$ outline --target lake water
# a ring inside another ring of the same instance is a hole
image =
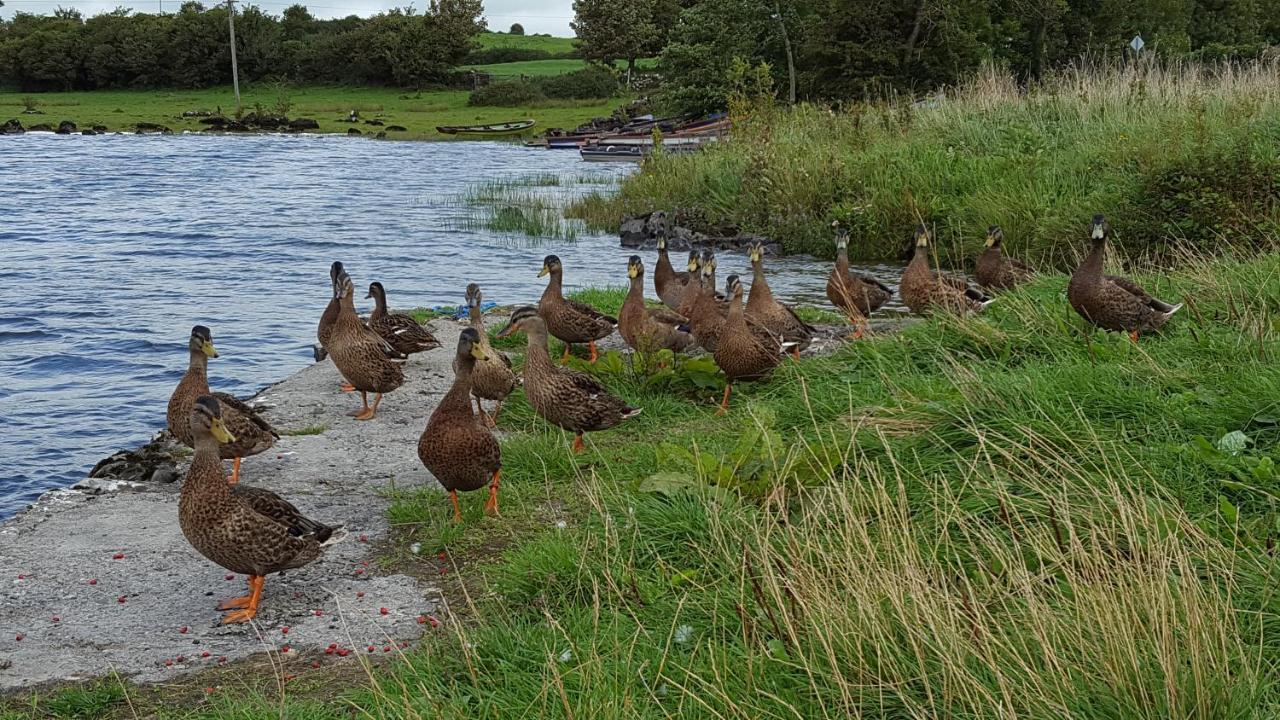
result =
[[[624,284],[628,251],[612,236],[580,234],[574,242],[502,237],[486,230],[459,230],[472,211],[457,197],[480,181],[540,174],[587,180],[536,192],[572,193],[607,187],[599,183],[635,170],[631,165],[584,164],[574,152],[531,149],[504,143],[428,143],[382,142],[336,137],[64,136],[31,134],[0,137],[0,472],[0,518],[7,517],[49,489],[71,485],[106,454],[143,443],[164,426],[167,398],[186,367],[185,345],[193,324],[210,325],[221,357],[209,367],[212,386],[245,396],[310,364],[316,322],[330,295],[328,266],[342,259],[359,288],[375,279],[384,282],[393,308],[460,303],[467,282],[480,282],[486,298],[502,304],[536,301],[546,281],[536,278],[543,255],[555,252],[566,262],[566,286]],[[790,257],[773,263],[775,292],[785,298],[821,302],[828,264]],[[747,268],[742,256],[721,258],[721,276]]]

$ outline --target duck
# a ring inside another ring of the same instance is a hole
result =
[[[345,270],[338,275],[334,290],[340,301],[340,311],[329,339],[329,352],[334,363],[347,381],[362,394],[362,408],[353,415],[358,420],[369,420],[375,417],[383,395],[400,387],[404,381],[402,365],[407,358],[359,320],[355,312],[352,280]],[[370,407],[367,396],[370,392],[375,393],[374,403]]]
[[[672,310],[678,309],[691,277],[692,269],[677,273],[671,262],[668,254],[665,228],[659,228],[656,236],[658,257],[654,270],[653,279],[655,292],[661,301]],[[691,252],[692,258],[697,256]]]
[[[652,353],[663,349],[682,353],[696,343],[690,331],[687,319],[665,308],[647,308],[644,301],[644,268],[642,258],[633,254],[628,261],[629,290],[619,316],[619,332],[630,347],[641,353]]]
[[[317,329],[317,337],[320,347],[314,355],[317,362],[324,360],[328,354],[327,344],[340,309],[340,303],[336,293],[338,275],[344,271],[343,263],[336,261],[331,264],[330,274],[331,280],[331,297],[320,319]],[[354,392],[355,388],[349,383],[343,381],[340,388],[345,392]]]
[[[375,281],[370,284],[366,298],[374,298],[375,307],[368,320],[368,327],[376,333],[400,353],[406,356],[440,347],[440,343],[427,328],[421,325],[410,316],[403,313],[393,313],[388,311],[385,287],[379,282]]]
[[[1140,334],[1154,332],[1162,328],[1184,305],[1166,303],[1151,296],[1138,284],[1124,277],[1104,275],[1104,267],[1107,242],[1111,235],[1111,227],[1104,215],[1094,215],[1091,226],[1091,250],[1073,274],[1068,285],[1067,293],[1070,304],[1085,320],[1106,330],[1127,332],[1131,340],[1137,344]]]
[[[466,287],[465,296],[468,309],[470,327],[479,334],[479,345],[484,357],[476,360],[471,376],[471,392],[475,399],[479,416],[490,427],[495,427],[503,403],[519,382],[508,356],[492,348],[485,327],[481,311],[482,293],[478,284],[472,283]],[[487,399],[498,402],[491,415],[485,412],[482,401]]]
[[[675,309],[676,313],[684,317],[688,317],[702,292],[701,269],[701,255],[697,249],[689,250],[687,265],[687,273],[689,280],[682,289],[680,298]]]
[[[714,290],[717,261],[713,253],[704,250],[698,264],[700,295],[694,304],[688,318],[692,333],[700,346],[710,353],[714,353],[730,309],[730,302],[725,300]],[[763,342],[768,342],[773,334],[753,317],[746,317],[746,322],[751,332]]]
[[[1031,267],[1017,259],[1006,257],[1002,252],[1003,230],[997,225],[991,225],[987,229],[986,250],[979,256],[975,266],[975,278],[980,285],[987,290],[993,292],[1011,289],[1034,278],[1036,273]]]
[[[278,432],[249,405],[227,393],[211,393],[207,377],[207,364],[209,359],[219,357],[212,340],[210,328],[198,324],[192,328],[188,344],[189,358],[188,369],[169,398],[166,416],[168,432],[187,447],[194,447],[194,436],[189,422],[193,406],[198,397],[212,394],[221,404],[223,422],[235,436],[235,440],[218,447],[221,458],[233,460],[233,470],[228,482],[233,485],[239,482],[241,462],[243,458],[259,454],[271,448],[279,437]]]
[[[913,313],[923,314],[936,309],[954,313],[979,312],[991,302],[991,298],[970,285],[962,278],[933,271],[929,266],[928,253],[930,234],[926,226],[920,225],[915,232],[915,244],[913,257],[901,276],[899,291],[904,302]]]
[[[583,452],[583,433],[610,429],[641,413],[643,409],[634,407],[611,393],[594,377],[585,373],[555,365],[549,355],[547,324],[537,307],[525,306],[515,310],[497,337],[506,337],[515,332],[523,332],[527,338],[527,350],[524,368],[524,386],[526,397],[536,413],[549,422],[575,434],[571,449],[575,453]]]
[[[756,242],[749,247],[748,256],[752,267],[753,277],[745,310],[746,315],[754,319],[773,334],[790,343],[793,356],[798,359],[801,352],[810,346],[815,329],[800,319],[792,309],[774,299],[763,269],[764,244]]]
[[[228,429],[221,404],[216,397],[204,394],[194,400],[187,423],[191,430],[195,451],[186,479],[181,488],[178,511],[180,528],[190,545],[204,557],[231,572],[248,576],[249,595],[225,601],[218,606],[219,610],[230,611],[223,619],[224,624],[249,621],[255,617],[259,608],[266,575],[305,566],[321,556],[326,549],[347,535],[342,525],[330,525],[307,518],[293,505],[273,492],[244,485],[228,486],[222,473],[220,444],[236,443],[237,439]]]
[[[618,325],[617,319],[603,314],[586,304],[565,298],[562,293],[563,266],[561,261],[555,254],[544,257],[543,265],[537,277],[552,276],[539,301],[538,308],[544,319],[550,334],[565,343],[564,355],[561,360],[562,364],[568,360],[573,343],[589,343],[590,362],[594,364],[599,357],[595,342],[612,334]]]
[[[488,358],[482,343],[483,335],[472,326],[462,330],[458,342],[454,364],[455,379],[451,387],[433,411],[419,440],[417,448],[419,460],[451,496],[455,522],[462,521],[457,492],[469,492],[488,486],[490,490],[484,509],[487,514],[498,515],[498,491],[501,473],[501,447],[481,417],[473,412],[471,402],[475,369]]]
[[[713,357],[728,379],[717,415],[727,415],[730,396],[734,382],[744,380],[757,380],[766,377],[782,361],[782,353],[788,351],[796,343],[784,341],[780,335],[756,332],[747,322],[742,301],[743,290],[739,277],[732,274],[727,280],[726,293],[729,297],[729,313],[720,331]]]
[[[836,228],[836,243],[837,255],[835,265],[828,277],[826,288],[826,294],[830,302],[850,318],[856,327],[853,339],[860,338],[871,314],[882,307],[893,295],[893,289],[879,280],[850,272],[848,253],[849,231],[839,225],[838,221],[832,225]]]

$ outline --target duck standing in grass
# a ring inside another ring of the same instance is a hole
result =
[[[550,280],[539,301],[538,311],[543,317],[550,334],[566,344],[561,363],[567,362],[571,352],[572,343],[589,343],[590,362],[594,363],[599,358],[595,341],[607,337],[613,333],[618,323],[617,319],[606,315],[583,303],[565,298],[562,292],[563,267],[559,258],[553,254],[545,257],[538,277],[550,275]]]
[[[940,310],[960,314],[968,312],[980,312],[992,300],[961,278],[933,271],[929,266],[928,253],[930,234],[927,228],[921,224],[915,232],[915,247],[912,259],[902,274],[899,290],[904,302],[913,313],[922,314],[935,310]]]
[[[781,353],[788,351],[794,343],[784,342],[780,336],[755,332],[748,323],[744,311],[742,297],[743,291],[738,276],[728,277],[726,288],[730,298],[728,316],[721,329],[713,356],[728,380],[717,416],[727,414],[730,396],[734,382],[744,380],[755,380],[764,378],[782,361]]]
[[[691,268],[684,272],[676,272],[670,260],[667,248],[666,231],[664,226],[657,231],[657,245],[658,259],[654,269],[654,286],[655,292],[659,298],[668,308],[676,311],[679,307],[685,290],[696,268]],[[697,256],[691,252],[691,259]]]
[[[329,351],[335,365],[346,379],[362,394],[362,409],[353,415],[358,420],[369,420],[375,417],[383,395],[400,387],[404,381],[402,365],[406,357],[394,349],[384,339],[361,322],[355,312],[352,280],[345,271],[341,271],[335,284],[335,294],[340,300],[340,311],[329,339]],[[369,392],[376,393],[372,408],[368,402]]]
[[[808,348],[812,341],[814,328],[799,318],[792,309],[774,299],[763,270],[764,247],[762,243],[755,243],[749,248],[748,255],[753,269],[753,279],[745,309],[746,315],[754,319],[775,335],[781,336],[783,340],[791,344],[791,351],[794,358],[798,359],[801,351]]]
[[[508,325],[499,332],[498,337],[505,337],[517,331],[525,333],[528,341],[524,372],[524,388],[527,399],[537,414],[549,422],[575,434],[572,449],[574,453],[583,451],[583,433],[609,429],[640,413],[642,409],[631,407],[623,400],[613,395],[594,377],[588,374],[554,365],[549,354],[547,325],[537,308],[525,306],[518,309],[511,316]]]
[[[457,493],[477,490],[487,485],[491,489],[483,510],[488,514],[498,515],[498,490],[501,472],[501,447],[481,418],[473,413],[471,403],[473,377],[478,364],[488,359],[481,343],[482,336],[475,328],[465,328],[460,335],[454,364],[455,382],[433,411],[418,444],[418,457],[423,464],[449,493],[453,504],[455,521],[462,520]]]
[[[837,256],[835,265],[828,277],[826,288],[826,294],[830,302],[844,313],[856,327],[853,339],[860,338],[870,315],[881,307],[892,297],[893,291],[890,287],[875,279],[851,272],[848,255],[849,232],[837,222],[832,225],[837,227],[836,242]]]
[[[304,517],[292,504],[272,492],[242,485],[228,486],[222,473],[219,444],[237,442],[227,428],[218,399],[203,394],[193,402],[188,422],[194,439],[195,452],[188,475],[181,489],[179,504],[179,523],[183,533],[194,549],[209,560],[232,572],[248,576],[250,595],[222,602],[218,609],[234,611],[224,617],[223,623],[247,622],[257,615],[266,575],[304,566],[319,557],[325,548],[346,536],[341,526],[329,526]]]
[[[172,394],[167,407],[167,428],[176,439],[190,447],[194,447],[194,435],[190,423],[193,407],[198,397],[211,394],[207,377],[207,363],[209,358],[217,358],[218,354],[213,344],[209,327],[198,325],[193,327],[189,341],[189,367]],[[233,470],[229,482],[233,485],[238,483],[242,458],[258,454],[270,449],[279,436],[275,429],[249,405],[226,393],[215,393],[222,407],[222,422],[235,436],[235,440],[226,442],[218,448],[220,458],[233,460]]]
[[[702,293],[701,266],[701,257],[699,251],[690,249],[688,257],[687,266],[688,281],[682,288],[680,298],[675,309],[677,314],[688,318]]]
[[[375,299],[375,308],[368,319],[368,327],[404,356],[441,347],[440,343],[427,328],[421,325],[410,316],[403,313],[392,313],[388,311],[385,289],[381,283],[374,281],[370,286],[366,297]]]
[[[1006,257],[1002,252],[1003,231],[999,226],[993,225],[988,228],[985,251],[979,256],[975,266],[975,278],[980,285],[989,291],[1009,290],[1035,277],[1035,272],[1031,267],[1016,259]]]
[[[1172,305],[1151,297],[1141,286],[1126,278],[1104,274],[1106,244],[1112,230],[1103,215],[1094,215],[1091,227],[1091,250],[1069,280],[1067,293],[1070,304],[1085,320],[1106,330],[1127,332],[1133,342],[1137,343],[1140,333],[1158,331],[1183,304]]]
[[[665,349],[680,353],[696,343],[689,330],[686,318],[664,308],[647,308],[644,301],[644,269],[642,259],[634,254],[628,261],[629,290],[620,312],[619,331],[630,347],[641,353],[651,353]]]
[[[476,360],[471,379],[471,391],[476,400],[478,413],[483,421],[490,427],[495,427],[503,402],[518,383],[511,361],[506,355],[492,348],[485,327],[481,311],[482,293],[478,284],[472,283],[466,287],[466,296],[470,326],[479,336],[479,345],[484,357]],[[481,402],[486,399],[498,402],[491,415],[486,414]]]

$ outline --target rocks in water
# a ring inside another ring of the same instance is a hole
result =
[[[104,125],[98,124],[92,125],[92,130],[97,134],[104,134],[108,132],[108,128]]]
[[[315,130],[319,129],[319,123],[315,119],[307,118],[296,118],[289,122],[289,128],[294,131]]]
[[[75,133],[78,129],[76,123],[70,120],[62,120],[59,124],[56,131],[57,134],[66,135]]]
[[[87,136],[91,136],[100,134],[95,130],[91,128],[86,128],[79,131],[81,135]]]
[[[359,129],[355,128],[349,128],[346,134],[349,136],[359,136],[363,134]]]
[[[681,251],[696,247],[706,247],[720,249],[744,249],[755,243],[763,243],[766,255],[781,255],[781,245],[766,237],[742,232],[733,227],[708,227],[706,232],[692,230],[683,223],[697,222],[697,218],[691,218],[685,213],[677,212],[674,218],[661,210],[649,213],[625,217],[620,226],[620,243],[622,247],[640,249],[655,249],[658,230],[665,228],[668,250]]]
[[[384,126],[384,121],[377,119],[369,119],[364,121],[365,124],[375,126]]]
[[[391,132],[407,132],[407,128],[403,126],[397,125],[390,125],[386,127],[386,131]]]
[[[147,122],[138,122],[135,126],[136,134],[152,134],[157,133],[165,135],[172,135],[173,131],[168,127],[160,124]]]
[[[165,484],[177,481],[180,477],[177,469],[176,452],[185,453],[185,449],[175,443],[166,430],[155,435],[151,442],[136,449],[120,451],[98,462],[83,481],[73,487],[91,494],[114,491],[122,484],[158,483]]]
[[[386,131],[378,131],[375,136],[375,139],[384,139],[388,136],[387,135]]]
[[[268,113],[261,113],[251,112],[242,117],[239,122],[243,125],[249,128],[267,130],[275,130],[289,126],[289,119],[283,115],[276,115]]]
[[[27,132],[53,132],[54,130],[53,126],[47,123],[38,123],[27,128]]]
[[[25,131],[21,123],[16,119],[10,119],[0,126],[0,134],[10,135],[15,134],[23,134]]]

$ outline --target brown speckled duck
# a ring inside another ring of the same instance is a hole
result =
[[[331,266],[330,274],[331,278],[331,298],[322,314],[317,329],[317,337],[320,347],[315,356],[317,362],[324,360],[328,355],[328,341],[340,309],[340,303],[336,291],[338,286],[337,281],[344,268],[342,262],[334,261]],[[341,385],[341,389],[345,392],[353,392],[356,388],[344,380]]]
[[[992,300],[983,293],[970,285],[961,278],[933,271],[929,266],[928,253],[930,234],[927,228],[922,225],[916,229],[914,255],[902,275],[899,292],[904,302],[913,313],[922,314],[936,310],[955,313],[980,312]]]
[[[975,268],[975,278],[979,285],[990,291],[1008,290],[1035,277],[1035,271],[1023,262],[1005,256],[1002,251],[1003,231],[999,226],[992,225],[988,228],[985,251],[979,256]]]
[[[644,303],[644,269],[642,259],[634,254],[628,261],[629,291],[621,309],[619,319],[619,332],[631,348],[642,353],[651,353],[665,349],[680,353],[696,343],[689,331],[686,318],[664,308],[649,308]]]
[[[687,273],[689,280],[683,287],[675,311],[683,317],[688,317],[702,293],[701,268],[701,254],[696,250],[690,250],[688,255],[687,268]]]
[[[335,285],[335,294],[339,297],[340,311],[329,339],[329,352],[334,363],[342,374],[362,395],[362,408],[353,415],[358,420],[368,420],[375,417],[383,395],[400,387],[404,381],[402,367],[405,357],[359,320],[354,307],[353,284],[348,274],[342,270]],[[374,404],[370,406],[366,395],[371,392],[375,393]]]
[[[730,298],[728,316],[722,328],[713,354],[716,362],[728,379],[721,404],[717,414],[722,415],[727,413],[733,383],[742,380],[756,380],[766,377],[781,361],[781,353],[789,349],[792,344],[783,341],[780,336],[755,332],[747,322],[742,301],[743,289],[738,277],[734,275],[728,278],[726,290]]]
[[[371,283],[366,297],[375,299],[375,308],[368,319],[368,327],[380,336],[398,352],[404,356],[441,347],[440,343],[427,328],[421,325],[406,313],[389,313],[384,286],[376,281]]]
[[[1106,244],[1111,232],[1110,226],[1103,215],[1094,215],[1091,227],[1091,250],[1069,281],[1067,293],[1071,306],[1086,320],[1106,330],[1127,332],[1133,341],[1137,342],[1140,333],[1158,331],[1183,304],[1172,305],[1151,297],[1143,288],[1127,278],[1104,275],[1104,269]]]
[[[492,348],[485,327],[481,310],[482,294],[479,285],[472,283],[467,286],[465,294],[469,317],[470,327],[476,330],[480,338],[479,342],[484,358],[476,361],[471,378],[472,393],[476,400],[477,410],[482,420],[490,427],[495,427],[503,402],[519,382],[507,355]],[[482,400],[497,401],[492,415],[485,413]]]
[[[498,442],[481,419],[473,413],[471,404],[472,384],[475,368],[488,357],[481,344],[482,336],[475,328],[465,328],[460,335],[454,365],[455,381],[433,412],[418,443],[418,458],[451,496],[456,521],[462,520],[457,493],[477,490],[488,485],[490,490],[484,509],[487,514],[498,515],[498,490],[501,472],[501,450]]]
[[[537,308],[523,307],[517,309],[510,318],[508,325],[499,332],[498,337],[505,337],[517,331],[525,333],[528,340],[524,372],[524,388],[527,399],[537,414],[549,422],[575,434],[572,450],[580,453],[583,449],[583,433],[604,430],[617,426],[625,420],[641,413],[641,409],[631,407],[623,400],[613,395],[593,376],[574,370],[557,366],[552,362],[547,345],[548,329]]]
[[[167,407],[167,428],[177,440],[190,447],[194,447],[194,437],[190,424],[192,409],[198,397],[211,394],[207,378],[207,359],[218,357],[209,328],[197,324],[192,330],[189,342],[189,367],[172,394]],[[233,470],[229,482],[234,485],[239,481],[239,473],[242,458],[261,453],[272,447],[279,436],[275,429],[249,405],[226,393],[215,393],[222,407],[222,422],[237,438],[218,447],[220,458],[233,460]]]
[[[186,479],[181,489],[179,504],[179,521],[183,534],[195,550],[211,561],[232,572],[248,576],[250,595],[222,602],[218,609],[234,611],[224,616],[223,623],[246,622],[256,617],[266,575],[306,565],[321,555],[325,547],[341,540],[346,535],[340,526],[334,527],[306,518],[296,507],[272,492],[243,485],[228,486],[223,476],[218,443],[232,443],[237,440],[227,429],[218,400],[205,394],[193,402],[188,422],[194,439],[195,453]]]
[[[764,245],[756,242],[749,248],[748,255],[753,271],[753,279],[745,309],[746,315],[754,319],[775,335],[781,336],[784,341],[790,343],[793,356],[798,358],[801,351],[808,348],[812,341],[814,328],[799,318],[791,308],[774,299],[763,270]]]
[[[589,343],[590,362],[595,363],[599,355],[594,341],[610,336],[617,327],[617,319],[606,315],[583,303],[565,298],[562,292],[563,266],[559,258],[553,254],[545,258],[539,277],[550,275],[550,280],[538,304],[538,311],[543,317],[550,334],[566,344],[562,362],[567,361],[574,343]]]
[[[837,223],[832,223],[837,229],[836,242],[837,254],[836,263],[828,277],[826,288],[826,294],[830,302],[844,313],[856,326],[855,339],[860,337],[866,324],[867,318],[886,303],[893,296],[893,289],[876,279],[850,272],[848,253],[849,232]]]
[[[677,310],[683,297],[685,289],[691,279],[691,271],[676,272],[668,255],[665,226],[657,231],[657,248],[658,258],[654,270],[653,278],[655,291],[660,300],[670,309]]]

